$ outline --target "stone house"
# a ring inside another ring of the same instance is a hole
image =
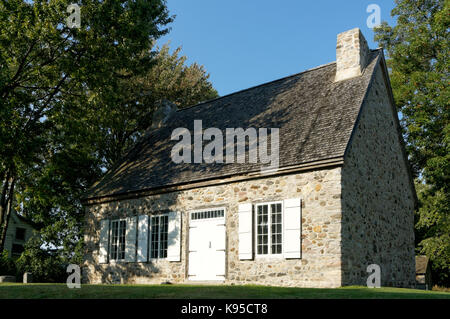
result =
[[[35,227],[32,222],[16,213],[13,209],[9,218],[8,227],[6,231],[6,235],[5,240],[4,249],[8,251],[9,255],[14,258],[18,257],[23,253],[25,243],[34,235]]]
[[[148,131],[133,149],[100,181],[91,188],[84,201],[86,207],[85,258],[82,268],[83,282],[95,283],[222,282],[226,284],[253,284],[306,287],[338,287],[346,285],[366,285],[368,264],[378,264],[381,268],[381,285],[386,286],[413,286],[415,281],[414,228],[413,214],[417,199],[405,152],[382,49],[370,50],[359,28],[338,34],[335,62],[173,112],[165,124]],[[262,170],[262,163],[240,163],[174,163],[170,153],[176,142],[170,138],[175,128],[187,128],[192,131],[194,121],[201,119],[204,127],[220,128],[279,128],[279,169]]]

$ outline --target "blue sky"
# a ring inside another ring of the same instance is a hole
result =
[[[294,0],[269,1],[265,0],[188,0],[168,0],[167,4],[171,13],[176,15],[175,21],[171,24],[172,31],[158,41],[160,45],[169,41],[172,49],[181,46],[183,55],[188,56],[188,63],[196,62],[204,66],[210,75],[210,79],[220,95],[224,95],[299,72],[320,65],[335,61],[336,34],[357,27],[361,29],[371,48],[379,47],[373,40],[373,31],[367,27],[366,21],[369,15],[366,11],[368,4],[377,4],[381,9],[381,20],[393,24],[390,12],[395,5],[394,0],[314,0],[310,1]]]

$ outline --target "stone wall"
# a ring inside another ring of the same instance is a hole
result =
[[[381,286],[413,286],[415,272],[414,241],[414,197],[400,143],[397,125],[386,87],[381,68],[377,67],[375,80],[366,99],[362,112],[342,169],[342,243],[343,285],[366,285],[367,275],[366,269],[369,264],[377,264],[381,266]]]
[[[340,188],[341,168],[331,168],[283,176],[273,177],[194,189],[95,205],[87,208],[85,237],[86,249],[85,261],[83,267],[83,281],[93,283],[121,282],[126,283],[138,283],[185,282],[187,275],[187,248],[188,211],[213,207],[226,207],[226,217],[227,254],[226,261],[226,283],[242,284],[246,283],[285,286],[312,287],[337,287],[341,285],[340,257],[341,207]],[[155,260],[145,263],[120,263],[98,264],[98,255],[100,220],[107,217],[121,217],[145,214],[149,215],[167,210],[182,211],[182,255],[181,262],[170,262],[166,260]],[[289,260],[258,258],[254,260],[240,261],[238,255],[238,204],[280,200],[301,197],[303,201],[302,216],[302,258]]]

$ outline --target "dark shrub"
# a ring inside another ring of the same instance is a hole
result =
[[[7,250],[4,250],[0,255],[0,275],[10,275],[15,276],[16,274],[16,267],[15,263],[13,259],[9,257],[9,254]]]
[[[66,272],[67,263],[58,255],[56,251],[45,249],[43,249],[38,239],[34,240],[30,240],[26,245],[25,251],[16,262],[17,272],[17,276],[22,276],[24,272],[31,272],[33,276],[33,281],[36,282],[61,283],[65,283],[68,275]]]

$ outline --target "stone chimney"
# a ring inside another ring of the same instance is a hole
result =
[[[170,118],[177,110],[177,105],[165,99],[163,99],[158,105],[156,109],[153,114],[151,128],[155,129],[161,127],[167,123]]]
[[[366,40],[358,27],[337,35],[336,60],[337,67],[335,81],[341,81],[362,75],[363,71],[367,64],[370,52]]]

